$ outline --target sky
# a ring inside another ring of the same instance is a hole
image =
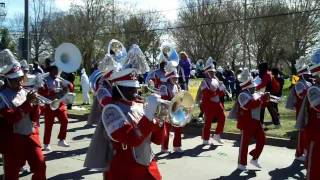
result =
[[[165,11],[161,13],[168,19],[168,20],[173,21],[176,19],[177,15],[175,9],[177,9],[179,5],[179,0],[115,0],[116,5],[117,4],[122,4],[120,5],[130,4],[138,9],[147,10]],[[0,2],[5,2],[6,4],[7,14],[7,18],[12,18],[15,14],[24,12],[24,0],[0,0]],[[59,9],[64,11],[68,10],[71,4],[72,3],[81,4],[83,0],[54,0],[55,2],[55,6]],[[31,1],[33,0],[29,0],[29,2]]]

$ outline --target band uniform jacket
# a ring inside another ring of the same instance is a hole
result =
[[[120,100],[106,106],[103,112],[103,124],[108,135],[112,141],[114,152],[113,158],[111,162],[110,169],[108,173],[108,178],[110,177],[116,179],[139,179],[139,177],[146,177],[143,175],[148,175],[154,179],[161,179],[161,176],[157,167],[151,147],[151,142],[160,145],[162,142],[164,130],[153,119],[153,122],[149,121],[144,115],[143,104],[135,102]],[[145,174],[147,170],[148,174]]]
[[[106,171],[109,170],[111,161],[113,156],[113,150],[111,141],[107,134],[105,129],[101,120],[102,116],[102,109],[112,101],[111,88],[110,84],[106,80],[104,77],[99,80],[98,88],[96,92],[95,91],[94,103],[91,110],[88,120],[88,124],[97,124],[97,125],[86,155],[84,166],[85,167],[102,171]]]
[[[20,91],[16,92],[8,88],[6,88],[0,92],[0,113],[4,121],[4,125],[6,128],[4,133],[5,137],[3,137],[4,141],[1,143],[6,143],[2,150],[3,152],[10,151],[11,146],[14,142],[12,138],[14,134],[26,136],[32,140],[36,146],[42,147],[40,141],[38,137],[40,124],[39,123],[40,111],[38,105],[32,105],[26,102],[26,98],[27,92],[22,89]]]

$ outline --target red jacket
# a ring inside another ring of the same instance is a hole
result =
[[[111,167],[109,171],[109,176],[120,179],[125,177],[134,179],[144,174],[152,175],[150,176],[157,180],[161,179],[161,177],[154,159],[150,165],[146,167],[140,164],[138,164],[133,156],[132,148],[139,146],[151,133],[151,142],[160,145],[163,140],[163,127],[160,127],[159,124],[155,124],[151,122],[143,115],[138,124],[128,123],[116,130],[111,134],[113,141],[113,148],[116,152],[113,158],[111,163]],[[131,170],[128,172],[124,170]]]
[[[265,96],[263,96],[257,99],[250,99],[242,108],[238,100],[237,105],[239,108],[237,115],[238,119],[237,124],[237,128],[241,130],[251,129],[256,126],[259,125],[260,125],[260,121],[258,119],[254,119],[252,116],[252,110],[259,107],[260,106],[265,106],[267,102]]]
[[[262,77],[261,82],[256,88],[257,92],[258,91],[263,88],[267,87],[267,86],[272,80],[272,76],[271,72],[268,72]]]
[[[56,98],[56,92],[52,90],[50,90],[46,84],[44,86],[38,89],[38,93],[43,96],[53,100]],[[66,105],[62,100],[59,106],[59,110],[66,111],[67,109]],[[68,83],[68,88],[70,92],[74,92],[74,86],[71,82],[69,85]],[[49,106],[50,105],[46,105],[47,108],[50,109]]]
[[[2,120],[5,120],[2,124],[0,134],[1,132],[0,147],[0,152],[3,153],[10,152],[11,148],[13,148],[15,136],[22,136],[24,135],[14,134],[13,131],[13,125],[18,122],[22,119],[23,113],[29,113],[34,124],[34,132],[28,136],[34,143],[40,147],[42,146],[38,137],[40,124],[39,125],[40,111],[39,106],[32,106],[30,103],[26,102],[20,106],[16,108],[5,108],[0,110],[0,115],[2,116]]]

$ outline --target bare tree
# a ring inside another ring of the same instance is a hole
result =
[[[49,46],[47,36],[47,32],[49,23],[51,19],[52,9],[52,5],[53,1],[51,0],[47,1],[39,0],[32,0],[31,3],[31,24],[30,22],[31,28],[31,41],[32,45],[31,50],[31,55],[35,61],[38,61],[39,57],[41,54],[49,49],[48,46]]]
[[[258,18],[250,21],[251,44],[255,46],[256,57],[258,61],[266,61],[272,66],[278,66],[279,64],[286,65],[291,68],[291,72],[295,72],[295,66],[296,61],[299,57],[304,55],[307,49],[315,44],[315,38],[319,30],[319,14],[311,12],[314,9],[318,9],[320,6],[320,1],[300,0],[292,0],[290,4],[286,1],[275,0],[268,4],[263,4],[250,9],[252,17],[261,17],[265,16],[267,18]]]
[[[218,4],[211,0],[199,0],[195,1],[189,0],[185,0],[184,2],[187,8],[180,11],[178,17],[178,29],[174,32],[174,36],[180,49],[185,50],[190,54],[193,59],[202,58],[206,58],[212,56],[215,60],[220,61],[225,61],[225,54],[231,47],[235,32],[235,23],[228,23],[228,21],[232,19],[232,13],[229,11],[235,7],[233,3],[231,2],[223,5],[218,3]]]
[[[83,5],[72,5],[70,11],[66,13],[56,13],[53,15],[53,19],[50,24],[48,33],[52,46],[55,47],[61,43],[67,41],[75,44],[79,48],[82,53],[83,59],[83,66],[88,69],[95,63],[94,59],[101,57],[105,51],[101,50],[106,49],[106,45],[107,39],[110,39],[111,27],[111,11],[112,7],[108,0],[85,0]]]
[[[9,26],[11,30],[11,31],[18,32],[23,32],[24,18],[24,14],[22,13],[18,13],[14,14],[12,18],[9,19]]]

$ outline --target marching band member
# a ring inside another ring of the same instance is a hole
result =
[[[286,105],[286,108],[291,110],[295,110],[296,112],[296,119],[298,116],[298,114],[301,108],[302,102],[304,98],[306,95],[308,89],[312,84],[308,81],[310,76],[311,76],[311,73],[308,66],[304,66],[298,70],[297,74],[298,72],[299,79],[296,83],[291,89]],[[298,136],[298,140],[296,149],[296,153],[295,155],[297,160],[305,161],[306,159],[306,154],[308,147],[309,142],[304,129],[300,129],[299,132]]]
[[[165,69],[167,62],[168,61],[164,58],[163,58],[159,65],[159,68],[156,70],[150,73],[147,78],[147,82],[150,81],[151,81],[155,84],[154,85],[155,88],[159,88],[160,87],[162,82],[164,82],[166,78],[165,77]]]
[[[242,83],[240,84],[242,91],[238,96],[238,100],[236,106],[236,110],[237,128],[241,130],[241,143],[239,148],[238,169],[242,170],[246,170],[247,161],[248,147],[252,138],[256,138],[256,148],[249,153],[252,157],[251,164],[259,168],[261,168],[258,162],[258,158],[259,158],[262,152],[265,142],[265,134],[261,124],[259,120],[260,116],[260,110],[263,105],[269,100],[269,93],[265,93],[264,95],[256,97],[254,93],[255,89],[249,70],[245,68],[241,76],[240,80]]]
[[[258,84],[256,88],[257,91],[268,92],[279,92],[280,90],[280,86],[275,79],[272,74],[269,70],[268,63],[264,62],[264,63],[259,64],[258,68],[259,70],[259,76],[261,79],[261,83]],[[271,103],[266,106],[272,118],[272,121],[275,126],[275,128],[280,128],[281,126],[280,122],[280,118],[277,110],[273,105],[272,103]],[[261,124],[265,125],[264,124],[264,121],[265,107],[262,107],[261,109],[260,118]]]
[[[211,127],[211,123],[214,118],[217,118],[217,125],[213,139],[222,144],[223,142],[220,136],[223,132],[225,121],[224,107],[220,101],[220,96],[224,95],[224,92],[223,87],[215,77],[215,73],[216,71],[213,64],[208,64],[204,69],[205,78],[204,79],[201,83],[201,84],[198,90],[198,99],[201,99],[200,104],[201,109],[204,113],[205,118],[205,122],[202,134],[203,144],[209,144],[210,132]]]
[[[6,145],[4,153],[4,169],[5,179],[15,180],[19,180],[19,172],[26,160],[31,167],[32,177],[33,180],[46,180],[46,167],[44,157],[41,149],[41,145],[39,135],[39,126],[40,128],[39,119],[40,115],[38,106],[32,103],[37,99],[33,91],[28,93],[22,88],[23,78],[23,73],[19,64],[16,60],[7,72],[4,72],[6,80],[5,89],[2,90],[0,94],[0,114],[5,121],[7,129],[5,133],[7,137]]]
[[[113,84],[112,99],[112,103],[104,107],[102,121],[108,135],[112,141],[114,152],[113,158],[111,162],[109,171],[106,172],[108,180],[137,179],[142,179],[146,180],[151,179],[162,179],[159,171],[151,149],[151,142],[158,144],[162,144],[163,130],[155,120],[154,115],[158,106],[160,97],[153,95],[149,96],[146,100],[146,104],[144,107],[143,103],[135,101],[136,99],[137,89],[139,86],[134,69],[130,68],[112,74],[110,78]]]
[[[308,88],[306,95],[304,99],[300,108],[300,112],[299,112],[296,126],[300,129],[303,129],[307,136],[309,142],[310,140],[307,156],[307,178],[305,179],[312,180],[316,180],[320,179],[320,170],[319,172],[320,164],[320,138],[319,134],[320,124],[320,79],[319,75],[320,73],[320,64],[317,64],[309,68],[312,74],[315,78],[315,84]]]
[[[58,139],[59,139],[58,145],[64,147],[69,147],[69,144],[65,141],[67,133],[67,126],[68,122],[67,109],[66,105],[62,100],[61,102],[58,109],[53,111],[52,109],[51,111],[50,105],[45,105],[44,112],[45,125],[44,136],[44,149],[45,151],[49,151],[51,150],[50,143],[52,128],[54,123],[54,118],[57,117],[60,123],[60,130],[58,135]],[[57,66],[51,66],[49,69],[49,76],[44,79],[44,86],[39,88],[39,94],[40,94],[52,100],[57,99],[59,99],[69,91],[73,91],[73,85],[64,81],[60,78],[58,76],[58,70]]]
[[[109,79],[112,74],[116,71],[116,67],[114,66],[107,66],[109,67],[104,67],[98,68],[103,72],[101,77],[95,82],[96,84],[95,88],[93,104],[92,105],[90,114],[88,120],[88,124],[97,124],[100,122],[101,118],[102,108],[108,104],[112,101],[112,85],[110,80]],[[108,57],[111,58],[111,56]]]
[[[91,111],[88,120],[88,124],[97,124],[95,131],[88,149],[84,164],[83,166],[91,169],[95,169],[102,170],[106,172],[109,170],[113,154],[112,144],[110,138],[106,135],[106,131],[102,123],[101,119],[102,109],[107,105],[112,102],[112,87],[110,77],[116,70],[116,66],[110,66],[106,67],[98,68],[103,71],[104,75],[99,79],[96,86],[97,90],[96,90],[94,99]],[[104,174],[104,178],[107,179],[107,173]]]
[[[170,101],[175,95],[179,90],[180,88],[178,84],[178,80],[179,76],[176,69],[172,70],[172,71],[167,73],[166,76],[167,81],[160,86],[160,94],[162,99]],[[165,122],[164,124],[166,131],[164,139],[162,146],[162,152],[166,153],[170,152],[168,150],[169,136],[170,128],[173,128],[174,132],[174,138],[173,143],[174,151],[180,153],[184,151],[181,148],[181,132],[182,128],[180,127],[171,127],[171,125],[169,123]]]

